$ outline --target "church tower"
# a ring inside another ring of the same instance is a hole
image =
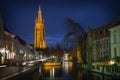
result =
[[[38,17],[36,19],[35,23],[34,36],[34,49],[38,50],[43,49],[47,48],[46,47],[45,34],[44,23],[42,18],[42,14],[40,6],[39,5],[38,13]]]

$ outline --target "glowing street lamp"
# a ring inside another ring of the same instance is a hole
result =
[[[114,65],[115,63],[114,59],[113,61],[112,59],[110,62],[110,65]]]

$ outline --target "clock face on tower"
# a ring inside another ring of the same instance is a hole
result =
[[[34,34],[34,49],[45,49],[46,47],[45,33],[43,20],[42,17],[42,15],[40,7],[39,6],[38,15],[38,16],[36,20]]]

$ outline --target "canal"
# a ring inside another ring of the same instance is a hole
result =
[[[76,68],[75,67],[72,62],[65,62],[60,66],[48,66],[44,67],[40,66],[39,68],[40,69],[26,75],[20,79],[19,77],[19,80],[111,80],[113,79],[109,76],[99,74],[95,73],[86,72],[85,70],[80,70]]]

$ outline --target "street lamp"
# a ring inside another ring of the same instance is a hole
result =
[[[110,62],[110,65],[114,65],[115,63],[114,59],[113,61],[112,59]]]
[[[115,68],[114,70],[115,66],[115,60],[111,60],[110,63],[110,64],[112,67],[112,74],[111,74],[114,78],[115,76]]]

